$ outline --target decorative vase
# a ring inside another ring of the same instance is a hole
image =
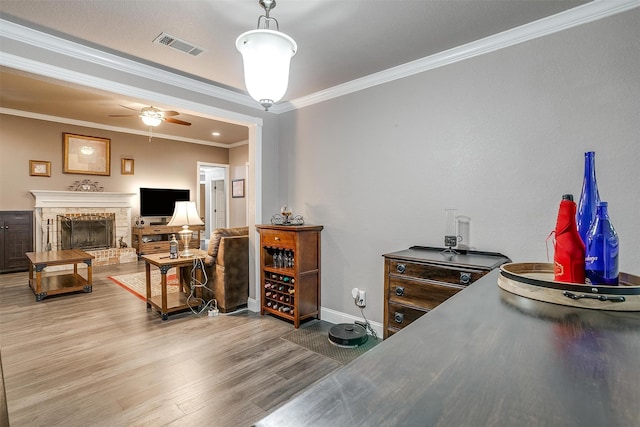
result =
[[[583,242],[586,247],[587,241],[587,235],[596,215],[596,205],[600,202],[600,198],[597,186],[595,167],[595,152],[591,151],[585,153],[584,177],[581,196],[578,205],[576,220],[578,231]]]
[[[597,206],[596,217],[588,233],[585,263],[586,277],[587,284],[596,285],[618,285],[618,272],[619,239],[608,215],[608,202],[600,202]]]

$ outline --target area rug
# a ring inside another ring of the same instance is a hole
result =
[[[144,301],[146,301],[146,273],[144,272],[112,276],[107,277],[123,288]],[[156,269],[151,271],[151,296],[161,295],[161,275],[160,270]],[[167,272],[167,293],[179,292],[179,284],[174,267]]]
[[[366,342],[359,347],[351,348],[338,347],[330,342],[328,336],[328,331],[335,325],[321,320],[316,320],[305,324],[299,328],[281,337],[281,338],[306,348],[312,351],[332,359],[344,365],[352,361],[374,347],[383,340],[376,338],[369,336]]]

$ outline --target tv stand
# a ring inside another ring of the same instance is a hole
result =
[[[182,226],[152,225],[139,227],[132,227],[132,247],[135,248],[139,256],[142,255],[156,253],[169,253],[169,244],[172,233],[178,238],[178,233],[182,230]],[[189,246],[192,249],[199,249],[200,245],[200,233],[204,231],[205,227],[204,225],[197,226],[193,225],[189,227],[193,234]],[[179,251],[183,251],[182,243],[179,243]]]
[[[163,222],[165,221],[161,222],[151,222],[148,224],[155,226],[159,226],[157,225],[163,226],[167,225],[167,222]]]

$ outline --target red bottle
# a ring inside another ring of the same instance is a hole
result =
[[[576,205],[571,194],[564,194],[561,201],[555,230],[554,257],[554,281],[577,283],[585,284],[585,246],[578,232],[576,221]]]

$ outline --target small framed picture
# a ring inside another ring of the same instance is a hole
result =
[[[244,184],[245,180],[243,179],[240,179],[236,180],[232,180],[232,197],[235,198],[244,198]]]
[[[30,176],[38,176],[51,177],[51,161],[31,160],[29,161],[30,169]]]
[[[134,159],[126,158],[122,158],[121,161],[121,174],[124,175],[134,175]]]

